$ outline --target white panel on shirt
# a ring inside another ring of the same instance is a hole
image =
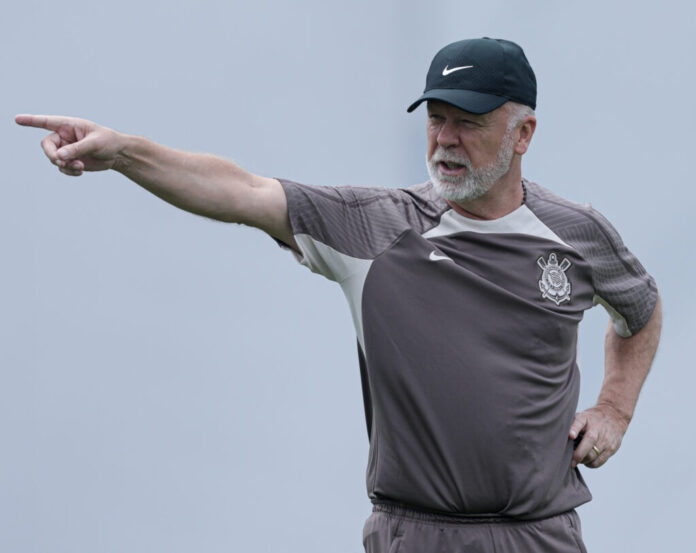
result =
[[[300,263],[306,266],[311,270],[339,283],[348,301],[358,340],[364,352],[365,348],[361,304],[365,280],[373,260],[356,258],[344,254],[325,244],[314,239],[307,234],[296,234],[295,239],[301,253],[293,252]]]
[[[463,232],[494,233],[504,233],[525,234],[543,238],[570,247],[529,210],[526,206],[522,205],[514,211],[500,218],[492,220],[474,220],[459,214],[453,210],[446,212],[441,218],[439,225],[426,232],[422,236],[427,239]]]

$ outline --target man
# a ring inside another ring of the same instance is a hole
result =
[[[375,510],[364,526],[366,552],[584,552],[576,507],[591,498],[576,465],[601,466],[618,450],[654,355],[661,330],[659,300],[655,284],[607,221],[591,208],[573,204],[522,178],[521,161],[535,132],[536,78],[521,48],[509,41],[484,38],[457,42],[444,47],[433,59],[423,94],[408,111],[427,101],[427,164],[431,181],[404,189],[309,186],[256,176],[229,162],[212,156],[179,152],[75,118],[20,115],[16,122],[54,131],[41,142],[46,155],[65,174],[77,176],[86,171],[115,169],[176,207],[221,220],[259,227],[292,251],[303,264],[340,284],[351,308],[356,330],[370,447],[366,485]],[[614,319],[607,332],[605,378],[596,406],[576,415],[580,378],[576,363],[577,327],[584,311],[600,302]]]

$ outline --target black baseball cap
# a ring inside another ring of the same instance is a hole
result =
[[[411,113],[422,102],[428,100],[436,100],[448,103],[470,113],[483,114],[494,110],[510,100],[536,109],[536,77],[521,47],[515,43],[507,40],[484,37],[479,39],[469,39],[455,42],[444,47],[434,57],[427,75],[424,94],[406,110]]]

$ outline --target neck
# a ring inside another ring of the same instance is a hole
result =
[[[452,201],[446,200],[449,205],[458,213],[469,218],[481,220],[492,220],[505,216],[521,206],[524,198],[524,191],[521,181],[521,170],[517,167],[513,167],[480,198],[462,203],[456,203]]]

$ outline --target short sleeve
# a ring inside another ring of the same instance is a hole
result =
[[[614,326],[617,333],[625,337],[635,334],[647,323],[657,302],[657,290],[656,283],[636,257],[626,246],[617,231],[605,217],[595,210],[590,208],[588,214],[595,226],[595,234],[592,247],[589,251],[595,290],[595,304],[603,304],[614,320]]]
[[[355,266],[359,265],[361,260],[372,260],[387,248],[409,225],[406,214],[408,210],[408,199],[401,190],[384,188],[312,186],[279,179],[286,195],[290,222],[293,234],[300,250],[298,260],[313,271],[339,283],[348,277]]]

